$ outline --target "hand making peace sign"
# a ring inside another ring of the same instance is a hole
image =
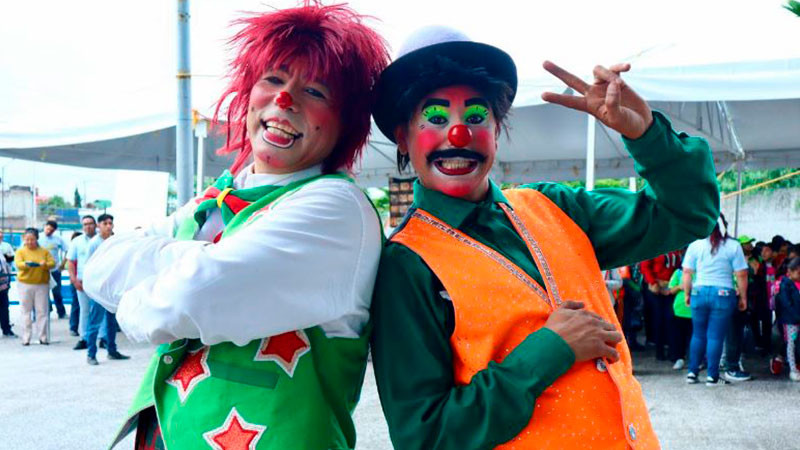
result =
[[[588,113],[594,116],[605,125],[617,131],[628,138],[633,139],[640,138],[649,127],[653,120],[652,112],[647,103],[622,80],[620,73],[630,71],[630,64],[617,64],[607,68],[599,65],[594,68],[593,73],[595,80],[591,85],[553,63],[545,60],[543,67],[570,87],[584,96],[575,96],[545,92],[542,96],[543,100]]]

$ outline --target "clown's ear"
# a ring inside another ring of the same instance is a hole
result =
[[[398,148],[398,152],[402,154],[408,154],[407,135],[407,131],[404,125],[400,124],[395,127],[394,134],[395,140],[397,143]]]

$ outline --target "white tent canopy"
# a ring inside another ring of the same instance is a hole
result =
[[[593,64],[629,60],[635,68],[625,79],[657,108],[669,114],[676,128],[710,139],[720,171],[744,151],[748,167],[800,166],[800,131],[800,48],[795,44],[800,25],[795,17],[780,8],[782,1],[749,2],[723,1],[699,2],[676,1],[653,17],[648,2],[622,0],[615,2],[560,2],[531,6],[526,2],[504,2],[501,8],[487,8],[485,2],[459,2],[459,7],[418,2],[351,2],[358,11],[383,19],[377,26],[395,49],[415,27],[440,22],[466,30],[473,38],[507,49],[519,67],[520,87],[511,122],[510,139],[503,141],[494,177],[500,181],[523,182],[536,180],[583,178],[585,169],[587,116],[555,106],[541,104],[540,93],[547,90],[563,91],[565,87],[540,69],[541,60],[549,58],[588,79]],[[0,156],[96,167],[175,171],[174,126],[176,122],[175,3],[155,0],[120,5],[97,1],[72,4],[50,0],[33,4],[14,4],[0,29],[2,55],[0,66]],[[226,25],[243,10],[264,11],[261,1],[192,1],[192,69],[193,105],[207,116],[224,84],[225,40],[232,32]],[[632,163],[615,133],[598,125],[596,133],[596,177],[633,176]],[[367,185],[383,185],[394,170],[394,148],[376,131],[361,166],[360,180]],[[205,143],[205,174],[216,174],[229,160],[214,155],[215,143]],[[274,6],[286,6],[295,2],[275,1]]]

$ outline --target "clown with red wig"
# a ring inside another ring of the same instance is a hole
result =
[[[383,40],[346,6],[307,5],[239,19],[240,29],[231,41],[239,50],[230,67],[230,83],[219,102],[230,102],[225,110],[227,137],[222,153],[238,153],[232,166],[204,194],[187,203],[165,221],[133,234],[112,237],[100,247],[86,267],[85,288],[90,296],[115,313],[124,332],[133,340],[159,344],[125,423],[114,444],[136,429],[136,448],[195,448],[304,449],[354,448],[355,430],[351,416],[359,396],[367,358],[369,306],[381,248],[381,224],[367,197],[346,174],[358,158],[370,131],[370,89],[389,59]]]

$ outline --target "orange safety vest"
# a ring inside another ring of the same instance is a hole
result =
[[[543,327],[551,312],[566,300],[584,301],[587,310],[597,313],[620,329],[607,293],[591,242],[582,230],[554,203],[538,191],[525,189],[503,191],[513,208],[500,204],[518,233],[522,237],[541,272],[547,292],[522,270],[500,254],[420,209],[414,211],[403,228],[391,240],[404,245],[420,256],[442,282],[452,302],[455,314],[455,326],[450,341],[454,354],[454,378],[457,385],[467,385],[476,373],[486,368],[491,361],[500,362],[530,334]],[[633,376],[631,357],[626,343],[620,343],[617,347],[621,359],[613,364],[601,359],[577,363],[538,397],[530,422],[517,436],[498,448],[572,449],[577,448],[612,449],[656,449],[660,447],[652,427],[640,385]]]

